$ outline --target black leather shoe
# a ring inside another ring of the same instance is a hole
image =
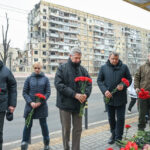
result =
[[[113,136],[112,135],[108,141],[108,144],[114,144],[115,142],[115,140]]]

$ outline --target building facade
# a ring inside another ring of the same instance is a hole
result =
[[[68,58],[69,54],[71,48],[75,46],[80,47],[83,55],[82,60],[82,65],[88,70],[91,75],[97,75],[100,67],[102,65],[106,62],[109,56],[110,52],[115,51],[120,53],[120,57],[132,70],[133,66],[136,68],[144,62],[147,55],[150,50],[150,30],[140,28],[112,20],[91,14],[70,8],[58,5],[43,1],[40,1],[30,12],[28,16],[28,50],[31,51],[31,64],[37,61],[42,62],[46,73],[51,73],[55,72],[59,64],[66,62]],[[131,72],[134,73],[134,70]]]
[[[31,72],[31,60],[30,51],[26,50],[25,51],[21,50],[18,48],[14,48],[10,47],[8,53],[7,61],[6,62],[6,66],[13,72]],[[2,55],[2,57],[4,52],[3,48],[3,46],[1,43],[0,45],[0,52]],[[1,56],[0,55],[0,60],[2,60]]]

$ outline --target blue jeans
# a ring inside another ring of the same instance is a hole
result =
[[[43,140],[48,142],[50,140],[48,126],[47,127],[47,122],[46,118],[40,118],[39,121],[41,127],[43,138]],[[28,128],[27,127],[26,125],[25,125],[23,133],[23,137],[22,142],[29,142],[31,135],[31,130],[33,122],[33,118]]]
[[[110,129],[112,134],[115,138],[115,140],[122,140],[123,133],[124,129],[125,117],[125,111],[126,105],[118,106],[112,106],[108,105],[108,116],[110,127]]]

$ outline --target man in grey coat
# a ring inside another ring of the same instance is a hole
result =
[[[3,133],[4,119],[7,109],[8,111],[9,109],[10,113],[13,113],[15,109],[16,105],[17,95],[17,86],[16,81],[13,75],[9,69],[5,66],[4,66],[2,61],[0,59],[0,150],[2,150],[3,137]]]

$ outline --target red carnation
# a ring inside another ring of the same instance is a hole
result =
[[[113,150],[113,148],[109,147],[111,148],[107,148],[106,150]]]
[[[138,97],[141,99],[146,99],[150,98],[149,91],[144,90],[146,89],[141,88],[139,94],[138,92]]]
[[[134,142],[129,141],[126,145],[125,148],[127,150],[133,149],[134,150],[138,150],[138,147],[136,143]]]
[[[129,82],[126,78],[122,78],[121,80],[128,88],[130,84]]]
[[[77,77],[75,78],[75,82],[83,81],[82,82],[86,81],[90,83],[92,83],[92,79],[88,77],[80,76],[81,77]]]
[[[131,125],[126,124],[125,127],[127,129],[131,128]]]
[[[44,94],[38,93],[34,95],[41,99],[45,99],[44,100],[47,98],[43,95]]]
[[[74,80],[75,82],[79,82],[80,84],[79,83],[80,88],[79,86],[81,94],[85,94],[86,88],[88,85],[88,83],[92,83],[92,79],[88,77],[84,76],[78,76],[80,77],[76,77]],[[80,109],[79,116],[82,116],[83,114],[85,103],[86,102],[80,104]]]

